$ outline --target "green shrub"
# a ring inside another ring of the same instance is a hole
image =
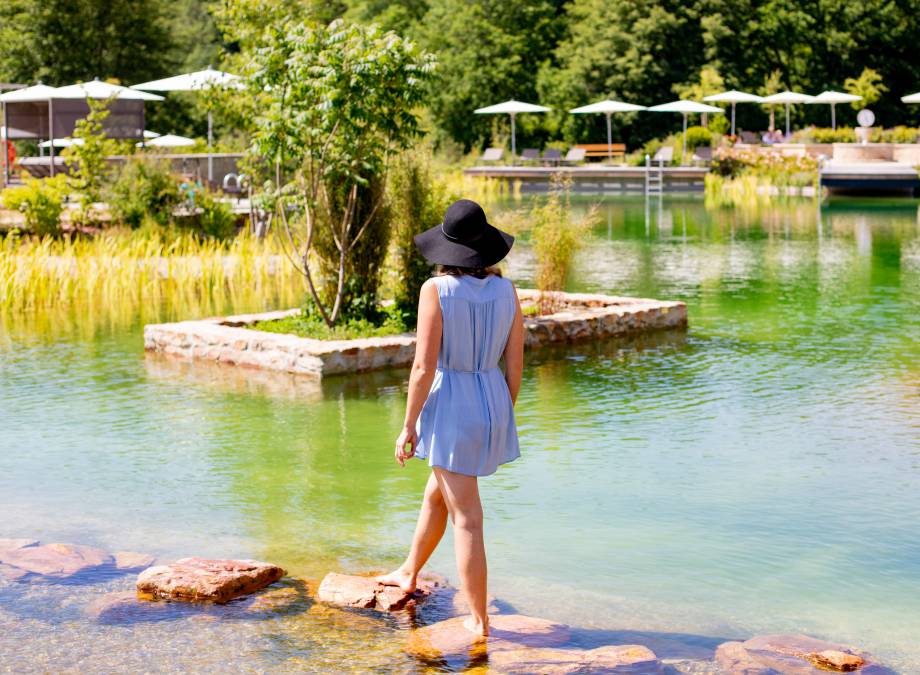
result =
[[[2,199],[7,208],[19,211],[24,214],[27,227],[33,232],[40,235],[50,234],[55,235],[60,233],[64,199],[68,192],[68,177],[64,174],[59,174],[55,177],[46,179],[26,178],[24,185],[5,189],[2,193]]]
[[[133,158],[124,164],[116,180],[110,190],[109,203],[114,216],[122,223],[133,228],[138,228],[146,217],[161,225],[166,225],[171,221],[174,210],[180,201],[177,177],[170,172],[168,162],[142,158]]]
[[[916,143],[920,134],[920,129],[911,127],[901,126],[897,126],[890,129],[874,129],[870,137],[870,142],[883,143]]]
[[[720,114],[716,113],[709,116],[708,124],[708,128],[713,135],[726,135],[730,130],[730,120],[726,114]]]
[[[713,135],[710,129],[699,126],[692,126],[687,128],[685,136],[687,152],[689,153],[699,147],[712,146]]]
[[[221,240],[230,238],[236,234],[236,217],[227,203],[221,201],[210,191],[203,189],[196,193],[193,207],[189,209],[186,215],[175,218],[175,224],[193,230],[208,237]]]

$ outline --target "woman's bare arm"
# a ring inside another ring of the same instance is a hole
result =
[[[520,303],[515,288],[515,314],[503,356],[505,365],[505,377],[513,404],[516,402],[522,379],[523,365],[523,350],[524,338],[523,315]]]
[[[429,280],[422,286],[419,303],[416,348],[414,360],[410,375],[405,419],[403,428],[397,440],[395,452],[397,461],[403,466],[406,459],[414,455],[417,438],[416,431],[416,423],[429,393],[435,376],[440,348],[442,331],[442,318],[437,288],[433,280]]]

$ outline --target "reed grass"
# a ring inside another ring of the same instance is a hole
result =
[[[65,311],[91,317],[97,322],[125,324],[141,317],[195,318],[235,308],[245,309],[299,305],[303,298],[303,282],[297,271],[284,257],[279,241],[256,239],[245,233],[228,242],[200,238],[190,233],[145,228],[137,231],[111,230],[94,237],[23,237],[12,233],[0,241],[0,312],[6,320],[18,316],[59,315]]]

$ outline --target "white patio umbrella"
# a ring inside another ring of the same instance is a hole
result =
[[[169,134],[165,134],[152,139],[143,143],[137,143],[138,148],[144,145],[151,147],[185,147],[194,145],[196,143],[195,139],[190,138],[178,135]]]
[[[736,90],[730,90],[724,92],[704,97],[703,101],[712,102],[722,102],[731,103],[731,135],[734,136],[736,128],[735,121],[735,108],[737,103],[757,103],[762,102],[763,98],[756,95]]]
[[[61,99],[106,99],[114,97],[119,99],[130,100],[160,101],[165,100],[160,96],[101,81],[98,78],[88,82],[79,83],[58,88],[54,93],[54,98]]]
[[[52,146],[56,148],[65,148],[70,147],[73,145],[83,145],[84,142],[82,138],[55,138],[57,139],[47,140],[42,142],[37,145],[41,148],[51,148]]]
[[[159,137],[162,134],[149,130],[144,129],[143,134],[143,138],[146,139],[151,139]]]
[[[682,99],[679,100],[646,108],[651,112],[673,112],[682,113],[683,117],[682,140],[683,140],[681,161],[683,164],[686,154],[686,142],[687,120],[689,114],[704,113],[724,113],[723,109],[715,106],[712,106],[697,102]]]
[[[516,140],[515,117],[517,114],[528,113],[540,113],[550,111],[550,108],[542,106],[514,100],[512,100],[478,109],[474,111],[477,114],[509,114],[511,119],[511,141],[512,161],[516,155]]]
[[[612,113],[646,110],[645,106],[638,105],[607,99],[595,103],[572,109],[568,112],[575,114],[596,114],[603,113],[606,117],[608,153],[608,161],[612,161],[612,140],[611,119]]]
[[[907,103],[920,103],[920,92],[902,97],[902,102]]]
[[[209,65],[207,69],[190,73],[133,85],[131,89],[151,91],[203,91],[216,87],[242,87],[240,76],[214,69]],[[208,110],[208,181],[213,180],[213,168],[211,154],[211,150],[213,142],[213,125],[212,112],[209,105]]]
[[[831,108],[832,129],[836,129],[836,124],[835,107],[837,103],[849,103],[862,100],[862,96],[829,90],[811,98],[813,100],[806,102],[812,104],[830,104]]]
[[[810,102],[814,97],[806,94],[790,91],[787,90],[779,93],[764,97],[762,102],[773,104],[784,104],[786,116],[786,136],[790,135],[790,106],[794,104]]]
[[[5,139],[8,134],[6,103],[25,102],[47,103],[49,111],[49,138],[53,138],[53,127],[51,123],[53,116],[53,98],[57,89],[40,83],[33,86],[14,90],[0,95],[0,106],[2,106],[3,125],[2,132]],[[9,164],[4,152],[3,159],[5,184],[9,184]],[[55,174],[53,147],[51,153],[51,176]]]

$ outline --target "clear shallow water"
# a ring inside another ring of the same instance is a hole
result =
[[[835,201],[818,211],[811,201],[751,216],[731,211],[708,212],[698,200],[666,200],[662,206],[620,198],[602,205],[602,221],[578,259],[570,289],[682,299],[690,305],[690,331],[529,354],[518,414],[524,457],[484,482],[491,592],[513,609],[578,625],[577,643],[591,646],[612,638],[647,642],[663,657],[685,655],[728,638],[773,631],[799,631],[859,645],[903,673],[920,672],[920,324],[920,217],[917,202]],[[395,565],[409,541],[426,469],[419,461],[400,471],[389,450],[403,413],[405,372],[379,373],[315,385],[296,378],[166,360],[142,354],[141,327],[86,326],[79,316],[66,321],[7,318],[0,343],[0,534],[153,552],[164,560],[186,555],[263,558],[283,565],[296,577],[315,580],[331,569],[359,571]],[[406,620],[326,611],[304,599],[286,611],[259,615],[189,615],[103,627],[83,617],[87,601],[104,591],[130,589],[130,576],[73,585],[0,586],[0,653],[12,671],[327,671],[331,668],[401,672],[423,669],[399,651]],[[533,268],[525,236],[510,263],[510,276],[526,286]],[[455,579],[449,535],[431,565]]]

